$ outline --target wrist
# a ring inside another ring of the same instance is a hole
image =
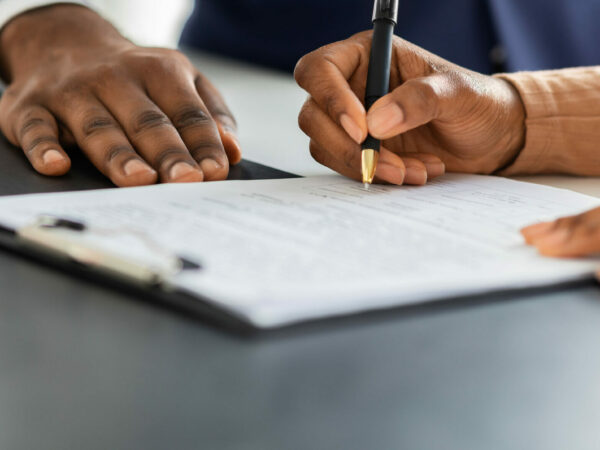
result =
[[[8,82],[32,72],[37,67],[55,62],[65,56],[82,55],[93,53],[103,49],[110,51],[133,45],[127,40],[107,21],[93,11],[83,6],[68,4],[59,4],[29,11],[16,17],[5,26],[0,34],[0,66],[2,78]]]
[[[495,76],[493,77],[499,82],[500,90],[504,93],[499,97],[503,99],[505,113],[503,118],[505,122],[504,128],[506,133],[506,140],[505,151],[499,161],[496,172],[503,170],[512,164],[518,157],[525,145],[526,131],[526,114],[525,106],[519,92],[508,80]]]

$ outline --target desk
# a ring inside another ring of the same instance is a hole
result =
[[[481,301],[413,307],[376,315],[314,325],[255,338],[240,338],[195,320],[129,296],[70,277],[0,251],[0,449],[242,449],[246,450],[325,449],[443,449],[447,450],[484,449],[597,449],[600,445],[600,356],[600,290],[593,284],[532,295],[493,296]],[[284,76],[226,63],[218,68],[213,58],[196,55],[194,61],[219,83],[237,112],[247,158],[261,161],[306,174],[325,171],[307,158],[306,141],[294,127],[296,111],[304,96]],[[0,152],[0,193],[104,187],[107,183],[83,161],[77,161],[74,173],[63,179],[49,179],[33,174],[20,154],[2,145]],[[262,176],[263,168],[249,164],[239,169],[238,175]],[[266,98],[260,88],[268,82],[272,97]],[[264,143],[265,130],[274,131],[273,141]]]

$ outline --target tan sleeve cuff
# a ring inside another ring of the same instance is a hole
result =
[[[500,172],[501,175],[532,174],[570,174],[595,176],[600,175],[600,67],[584,67],[551,71],[527,72],[494,75],[511,83],[518,91],[525,107],[526,117],[526,130],[525,145],[514,162]]]

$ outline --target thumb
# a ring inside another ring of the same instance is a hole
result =
[[[378,100],[369,111],[367,117],[368,129],[372,136],[382,140],[389,139],[410,130],[426,124],[440,117],[443,112],[444,105],[448,104],[447,100],[455,96],[456,90],[447,76],[442,73],[429,76],[408,80],[389,94]]]

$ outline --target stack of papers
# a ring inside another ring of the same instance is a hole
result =
[[[126,229],[146,236],[158,246],[201,265],[202,269],[182,271],[167,281],[170,286],[205,299],[256,327],[271,328],[306,320],[506,289],[543,286],[590,277],[599,261],[545,259],[524,244],[518,230],[525,225],[579,212],[600,205],[600,200],[572,192],[494,177],[450,174],[421,187],[373,186],[368,192],[359,183],[337,176],[329,176],[282,180],[241,181],[195,184],[165,185],[137,188],[8,197],[0,199],[0,224],[15,230],[33,223],[40,214],[76,219],[98,229],[113,230],[110,246],[137,252]],[[90,232],[88,240],[100,239]]]

